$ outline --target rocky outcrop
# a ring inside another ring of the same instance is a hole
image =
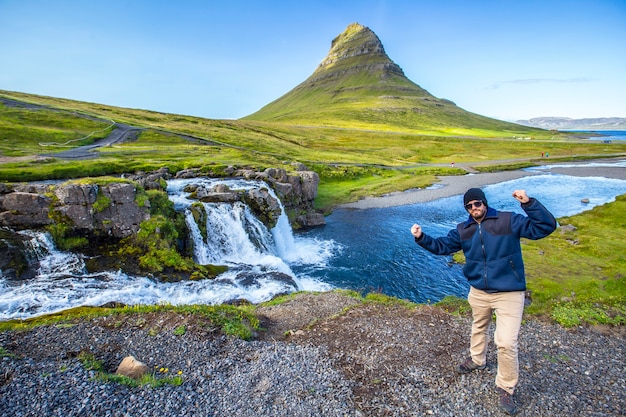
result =
[[[123,238],[137,232],[141,222],[149,218],[149,203],[147,199],[141,205],[136,201],[137,193],[137,185],[128,182],[112,183],[104,185],[69,183],[26,189],[22,187],[4,189],[6,193],[0,196],[0,225],[16,230],[35,229],[55,223],[62,223],[75,232],[85,235],[100,235]]]
[[[317,196],[317,192],[320,179],[318,173],[308,170],[303,164],[295,164],[296,171],[292,174],[288,174],[285,169],[269,168],[262,172],[258,172],[250,170],[240,170],[235,173],[240,175],[245,178],[256,179],[262,179],[270,185],[280,199],[290,219],[293,228],[314,227],[325,224],[324,215],[314,210],[314,201]]]
[[[278,221],[278,219],[282,213],[282,209],[279,201],[270,194],[267,188],[250,189],[244,195],[244,200],[250,208],[264,224],[270,228],[270,229],[274,227]]]
[[[0,272],[2,276],[12,280],[21,280],[33,278],[35,274],[35,270],[40,266],[36,258],[29,256],[30,250],[29,244],[30,238],[17,233],[7,228],[0,228]]]
[[[118,238],[126,237],[135,233],[139,230],[141,222],[148,219],[150,216],[149,212],[150,204],[147,198],[140,204],[136,199],[137,193],[137,189],[135,185],[130,183],[115,183],[102,187],[102,196],[104,196],[104,206],[100,211],[94,210],[92,224],[97,225],[99,231],[111,236]]]
[[[61,222],[77,233],[122,238],[129,236],[138,231],[140,223],[149,218],[149,202],[147,198],[138,203],[137,188],[164,190],[168,179],[173,177],[165,167],[154,172],[129,175],[119,181],[102,184],[94,183],[81,183],[72,181],[53,185],[3,185],[0,189],[0,225],[16,230],[35,229]],[[298,163],[294,172],[289,175],[285,169],[269,168],[262,172],[246,169],[227,168],[224,172],[231,176],[265,181],[274,191],[280,202],[266,190],[261,188],[244,193],[230,190],[224,186],[208,189],[199,188],[193,191],[197,200],[205,202],[227,202],[244,201],[269,228],[274,227],[279,216],[281,201],[294,228],[312,227],[324,224],[324,216],[313,208],[319,182],[319,175]],[[176,174],[175,178],[185,178],[201,176],[200,170],[185,170]]]
[[[156,171],[149,173],[139,172],[134,174],[130,174],[124,175],[124,178],[130,179],[138,184],[147,190],[164,190],[166,187],[166,181],[172,178],[172,176],[167,167],[163,167]]]
[[[19,225],[21,229],[38,228],[46,225],[52,222],[48,215],[48,210],[52,200],[48,196],[27,192],[16,191],[0,196],[0,225],[12,227]]]
[[[290,220],[291,225],[295,229],[314,227],[326,224],[323,214],[315,210],[314,205],[320,180],[319,175],[302,164],[296,162],[293,173],[289,173],[283,168],[269,168],[261,172],[250,169],[238,169],[234,167],[228,167],[222,172],[229,177],[239,177],[254,180],[263,180],[273,189],[276,195],[280,200]],[[251,206],[260,219],[270,228],[274,226],[279,214],[276,207],[268,209],[275,212],[266,219],[268,210],[266,204],[275,205],[271,198],[260,193],[255,193],[245,196],[241,193],[218,187],[210,189],[196,188],[185,190],[194,193],[193,198],[203,202],[225,202],[244,201]],[[177,173],[174,178],[192,178],[202,176],[199,169],[188,169]],[[259,211],[253,208],[259,206]]]

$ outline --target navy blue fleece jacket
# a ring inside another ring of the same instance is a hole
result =
[[[520,242],[520,238],[536,240],[547,236],[556,229],[556,219],[537,199],[531,198],[528,202],[521,205],[527,216],[512,212],[498,211],[490,207],[480,225],[471,216],[464,222],[460,223],[444,237],[434,238],[423,233],[416,241],[420,246],[437,255],[448,255],[463,249],[466,261],[463,271],[471,286],[489,292],[521,291],[526,289],[526,282]]]

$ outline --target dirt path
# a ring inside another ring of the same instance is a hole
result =
[[[89,145],[82,146],[58,153],[43,155],[64,159],[77,160],[94,158],[100,156],[92,151],[96,149],[134,140],[136,139],[143,129],[120,123],[115,123],[114,128],[108,136]]]

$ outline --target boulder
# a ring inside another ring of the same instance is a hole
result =
[[[65,184],[55,188],[54,193],[57,198],[60,205],[78,205],[85,206],[92,205],[96,200],[98,192],[98,186],[93,184],[85,184],[81,185],[77,184]]]
[[[0,271],[2,276],[10,280],[24,280],[33,278],[36,274],[36,271],[39,266],[36,256],[28,256],[32,251],[29,242],[30,239],[7,228],[0,228]]]
[[[10,184],[0,183],[0,195],[6,194],[10,193],[14,191],[12,186]]]
[[[93,205],[96,201],[98,193],[98,186],[94,184],[66,184],[58,186],[54,189],[54,193],[58,200],[55,211],[70,221],[73,227],[80,230],[93,231],[95,226],[93,220]]]
[[[167,167],[163,167],[155,171],[150,173],[146,173],[140,172],[133,174],[125,175],[125,177],[134,181],[141,185],[144,189],[149,190],[164,190],[166,185],[165,181],[171,179],[172,177]],[[193,172],[195,172],[197,176],[197,170]]]
[[[102,236],[109,236],[117,238],[127,237],[137,232],[141,222],[149,218],[149,205],[140,207],[136,201],[136,185],[132,183],[121,182],[102,185],[92,184],[61,184],[52,189],[57,199],[54,205],[53,210],[66,224],[74,230],[85,235],[96,234]]]
[[[141,377],[149,372],[148,366],[131,355],[124,358],[118,367],[116,371],[116,375],[124,376],[135,379],[140,379]]]
[[[52,201],[48,196],[38,194],[21,192],[14,192],[0,196],[0,226],[4,226],[20,230],[25,229],[38,228],[52,223],[52,221],[48,216],[49,207]]]
[[[233,203],[237,201],[241,201],[242,198],[240,193],[234,192],[221,193],[215,192],[209,192],[198,197],[199,201],[210,203]]]
[[[264,171],[264,172],[268,177],[280,182],[284,183],[288,181],[288,178],[287,173],[285,169],[273,168],[269,168]]]
[[[282,209],[278,200],[272,196],[267,188],[260,188],[256,189],[251,189],[246,193],[244,195],[244,201],[261,221],[265,224],[268,229],[275,227],[282,212]]]
[[[302,196],[302,200],[308,202],[313,203],[313,202],[317,196],[317,192],[320,180],[319,176],[316,172],[312,171],[300,171],[296,173],[298,177],[300,177],[302,187],[301,192]]]
[[[310,228],[325,225],[325,218],[323,214],[314,212],[310,212],[296,217],[296,223],[301,226]]]
[[[144,206],[140,208],[135,200],[136,194],[136,188],[134,184],[130,183],[113,183],[102,187],[101,191],[105,198],[108,198],[110,202],[108,206],[103,208],[100,212],[94,213],[94,221],[98,229],[115,238],[123,238],[139,232],[141,222],[150,218],[149,207]]]
[[[295,162],[291,164],[297,172],[298,171],[309,171],[309,169],[303,164],[299,162]]]
[[[577,229],[576,227],[570,224],[565,224],[567,225],[561,225],[560,228],[561,233],[570,232],[576,231]]]
[[[233,203],[237,201],[242,201],[242,191],[232,191],[225,185],[219,184],[209,189],[201,186],[196,186],[191,193],[191,197],[203,202],[214,203]]]

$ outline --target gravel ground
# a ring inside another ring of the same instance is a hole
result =
[[[168,313],[91,319],[71,325],[40,327],[29,331],[0,333],[3,357],[0,361],[0,416],[416,416],[500,416],[494,385],[496,367],[494,347],[490,349],[487,369],[459,377],[453,367],[466,356],[471,319],[452,315],[426,304],[417,308],[361,302],[336,292],[299,295],[282,305],[257,309],[264,328],[249,342],[222,335],[198,318]],[[521,380],[516,396],[521,416],[620,416],[626,408],[625,335],[621,329],[566,329],[530,319],[523,324],[521,339]],[[155,369],[166,367],[170,375],[182,371],[183,385],[157,388],[137,388],[94,380],[95,372],[85,369],[78,357],[81,352],[88,352],[104,363],[107,372],[113,372],[124,357],[131,354]],[[184,324],[187,330],[184,335],[176,335],[174,329]]]

